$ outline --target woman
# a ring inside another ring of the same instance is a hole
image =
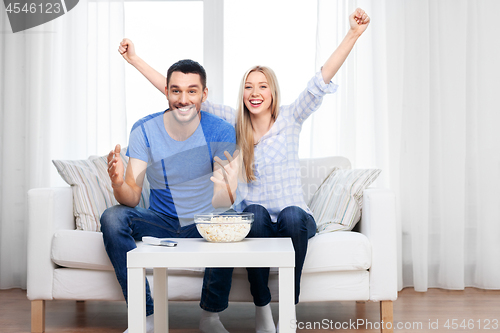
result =
[[[202,109],[221,117],[236,126],[237,142],[240,147],[243,159],[242,176],[245,181],[238,186],[242,199],[240,206],[244,211],[255,213],[255,220],[248,237],[291,237],[295,251],[295,304],[299,301],[301,273],[307,250],[308,239],[315,235],[316,224],[312,215],[303,198],[300,179],[300,168],[298,154],[299,133],[304,120],[321,105],[323,96],[327,93],[335,93],[337,86],[331,80],[345,60],[359,37],[366,29],[371,19],[361,8],[349,16],[350,28],[346,36],[321,69],[309,82],[307,87],[291,105],[279,106],[280,96],[277,79],[273,71],[267,67],[255,66],[247,71],[242,79],[237,109],[205,102]],[[248,268],[248,277],[256,309],[256,332],[275,332],[270,306],[271,296],[268,286],[269,268]],[[205,275],[201,306],[210,313],[216,313],[224,310],[227,306],[232,273],[232,269],[211,269]],[[164,91],[165,78],[136,56],[133,44],[125,38],[120,45],[119,51],[127,61],[133,65],[151,81],[160,91]],[[202,329],[205,311],[200,326],[201,331],[225,331],[217,318],[212,317],[212,329]]]

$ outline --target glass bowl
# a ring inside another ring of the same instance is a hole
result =
[[[254,218],[254,213],[226,213],[220,214],[213,213],[205,214],[196,214],[194,217],[197,229],[204,239],[210,242],[238,242],[245,238],[248,234],[251,228]]]

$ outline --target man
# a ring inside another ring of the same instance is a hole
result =
[[[201,237],[193,221],[194,214],[211,212],[215,208],[229,208],[232,203],[230,199],[235,197],[237,184],[237,150],[232,157],[236,141],[234,129],[230,124],[217,117],[201,111],[201,104],[207,99],[206,74],[204,68],[193,60],[181,60],[170,67],[167,74],[165,92],[170,107],[165,111],[149,115],[136,122],[131,131],[128,150],[129,162],[126,171],[119,155],[121,147],[117,145],[108,155],[108,171],[114,191],[114,196],[120,204],[106,210],[101,217],[101,229],[106,250],[111,261],[126,300],[127,300],[127,276],[126,253],[136,247],[135,242],[145,236],[186,238],[191,237]],[[154,308],[148,284],[146,284],[146,297],[147,332],[153,332],[153,314]],[[150,183],[150,209],[135,207],[139,204],[145,175]],[[206,332],[220,331],[216,325],[221,323],[216,316],[215,321],[213,316],[203,316],[199,328]],[[224,164],[227,175],[228,184],[223,181],[222,171],[213,162]],[[227,159],[224,163],[221,159],[224,155]]]

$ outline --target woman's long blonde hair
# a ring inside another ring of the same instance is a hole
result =
[[[241,82],[240,90],[237,105],[236,130],[237,142],[241,150],[243,158],[242,167],[246,182],[255,180],[254,169],[254,146],[253,127],[251,122],[250,113],[244,102],[244,96],[245,84],[250,73],[255,72],[260,72],[265,75],[268,82],[272,97],[271,108],[271,121],[274,122],[278,117],[280,101],[280,95],[278,82],[275,74],[273,70],[264,66],[254,66],[245,73]]]

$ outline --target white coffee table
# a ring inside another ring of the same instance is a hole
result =
[[[279,318],[281,323],[290,323],[294,316],[295,309],[294,302],[294,274],[295,256],[293,246],[290,238],[247,238],[240,242],[230,243],[210,243],[202,239],[188,238],[190,239],[172,239],[178,242],[178,247],[169,247],[146,245],[137,248],[127,253],[128,281],[128,328],[130,333],[146,333],[145,308],[145,268],[153,268],[154,280],[154,286],[155,332],[168,332],[168,288],[167,283],[168,267],[279,267]],[[290,325],[280,324],[281,333],[292,332]]]

